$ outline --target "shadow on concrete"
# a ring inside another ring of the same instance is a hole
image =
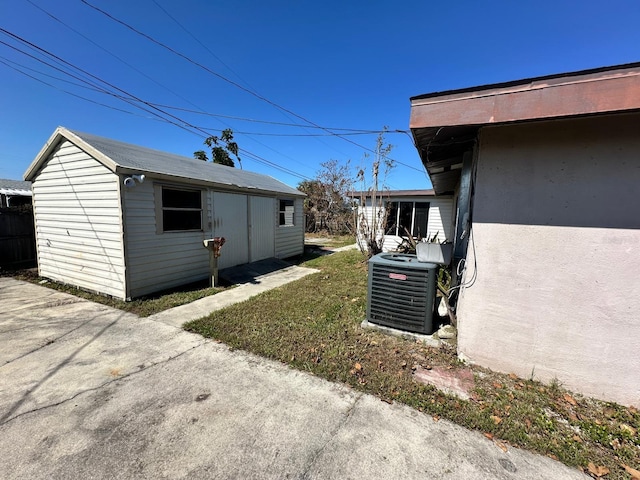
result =
[[[13,419],[13,415],[29,398],[33,397],[34,393],[62,369],[71,363],[71,362],[78,354],[104,334],[110,328],[123,318],[126,313],[122,312],[117,318],[103,327],[87,341],[65,358],[58,364],[54,367],[32,387],[25,391],[20,399],[17,400],[9,409],[9,410],[0,417],[0,426]],[[56,341],[98,319],[102,315],[98,315],[67,332],[56,339]]]
[[[254,284],[259,283],[256,278],[269,274],[291,267],[292,264],[280,259],[272,258],[263,260],[220,270],[219,275],[222,284],[235,285],[245,284],[249,283]]]

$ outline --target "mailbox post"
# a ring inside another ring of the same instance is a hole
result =
[[[211,239],[207,239],[203,240],[204,247],[208,249],[209,253],[210,279],[210,286],[214,287],[218,285],[218,258],[221,254],[220,252],[221,248],[225,242],[225,237],[215,237]]]

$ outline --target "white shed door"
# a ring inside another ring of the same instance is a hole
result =
[[[275,199],[264,197],[250,197],[249,211],[250,215],[249,231],[250,237],[250,261],[257,261],[275,256]]]
[[[244,195],[214,192],[213,201],[213,232],[214,236],[218,236],[225,237],[226,241],[221,250],[221,255],[219,259],[219,267],[220,269],[249,262],[249,247],[247,201],[247,196]]]

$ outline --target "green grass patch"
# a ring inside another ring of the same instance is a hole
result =
[[[311,244],[312,243],[317,246],[331,248],[337,248],[345,246],[356,244],[355,235],[332,235],[317,233],[305,233],[305,240],[309,240]]]
[[[215,294],[227,288],[222,287],[210,288],[207,281],[197,282],[138,298],[131,301],[124,301],[108,296],[86,291],[77,287],[44,279],[38,276],[35,270],[22,270],[13,272],[8,272],[13,278],[34,283],[98,303],[132,313],[142,317],[149,316],[174,307],[189,303],[204,297]]]
[[[462,364],[452,348],[434,349],[418,343],[362,329],[360,325],[366,314],[367,270],[363,257],[357,250],[340,253],[303,260],[301,265],[318,268],[320,272],[185,325],[186,329],[223,342],[233,348],[242,349],[279,361],[329,380],[347,384],[357,390],[376,395],[386,402],[399,401],[437,418],[446,418],[466,427],[478,430],[504,445],[513,445],[556,458],[564,463],[587,471],[589,463],[609,468],[609,479],[630,479],[621,464],[640,469],[640,415],[637,410],[582,397],[569,392],[556,382],[549,385]],[[411,370],[415,367],[471,368],[475,376],[476,386],[470,401],[464,401],[416,381]]]

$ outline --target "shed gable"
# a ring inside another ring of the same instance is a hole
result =
[[[34,199],[34,212],[39,271],[40,275],[55,280],[111,295],[118,298],[125,298],[125,274],[121,214],[119,194],[119,177],[95,159],[68,140],[63,140],[52,150],[35,175],[32,187]]]

